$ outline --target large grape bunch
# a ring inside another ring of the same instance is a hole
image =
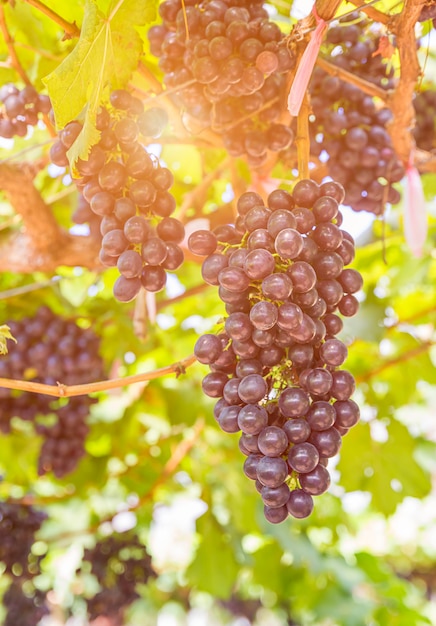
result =
[[[425,89],[416,95],[413,101],[416,117],[416,122],[413,133],[418,148],[430,151],[436,149],[436,91],[429,89]]]
[[[401,180],[405,172],[403,165],[395,153],[386,126],[393,116],[388,108],[379,106],[373,98],[357,87],[316,67],[310,86],[312,115],[310,119],[311,137],[311,154],[327,157],[327,171],[330,176],[343,184],[346,190],[345,203],[357,211],[364,210],[378,215],[382,213],[387,202],[394,204],[400,201],[400,194],[392,184]],[[387,90],[393,86],[393,70],[378,55],[374,56],[380,41],[380,35],[377,30],[373,34],[369,29],[370,21],[362,20],[355,24],[344,24],[333,27],[327,33],[327,50],[331,55],[329,60],[334,64]],[[356,13],[346,18],[357,19],[360,14]]]
[[[196,127],[209,127],[222,135],[225,147],[232,156],[245,155],[250,165],[256,168],[266,160],[268,151],[278,152],[288,147],[295,137],[288,125],[281,122],[281,104],[286,88],[286,73],[295,66],[295,58],[284,43],[284,37],[277,25],[270,20],[261,0],[242,2],[235,0],[211,0],[195,1],[167,0],[158,7],[164,24],[151,27],[148,33],[151,52],[159,58],[159,65],[163,72],[165,85],[175,94],[191,120],[195,120]]]
[[[171,216],[176,207],[175,199],[169,190],[173,183],[173,176],[169,169],[160,165],[158,158],[148,152],[146,144],[160,136],[168,121],[166,111],[157,105],[145,109],[142,101],[125,90],[116,90],[111,93],[109,107],[101,109],[97,119],[97,127],[101,134],[100,142],[92,148],[87,161],[79,160],[76,165],[81,178],[74,180],[83,194],[73,218],[78,223],[88,222],[100,231],[101,239],[100,262],[107,267],[117,267],[120,273],[113,290],[115,298],[124,303],[134,299],[142,288],[152,292],[160,291],[166,284],[166,272],[178,269],[185,258],[179,245],[184,237],[184,226],[180,221]],[[50,151],[52,161],[59,166],[68,166],[67,152],[77,138],[82,129],[80,121],[72,121],[62,130],[58,141],[54,143]]]
[[[282,522],[289,514],[298,518],[308,517],[313,507],[313,497],[326,491],[331,483],[326,463],[339,452],[342,437],[359,420],[359,408],[351,398],[356,383],[350,373],[340,368],[347,356],[347,347],[336,336],[344,326],[336,311],[345,316],[353,316],[359,308],[355,294],[362,288],[362,278],[356,270],[344,267],[354,259],[354,243],[352,237],[340,228],[341,216],[338,207],[344,196],[343,186],[334,181],[319,184],[306,179],[296,183],[292,194],[278,188],[268,196],[266,204],[256,192],[246,192],[237,200],[238,228],[228,226],[226,241],[217,241],[216,235],[208,231],[198,231],[190,236],[188,244],[193,253],[207,256],[202,265],[202,274],[206,282],[217,287],[227,313],[223,330],[217,334],[207,333],[197,340],[194,352],[200,363],[209,364],[211,371],[203,380],[203,391],[217,400],[214,411],[219,425],[225,432],[234,433],[241,431],[240,449],[247,457],[244,466],[244,473],[254,481],[263,501],[266,520],[275,523]]]
[[[98,353],[100,338],[90,329],[81,328],[76,322],[59,318],[46,306],[39,308],[35,316],[9,322],[11,333],[19,339],[16,345],[12,344],[7,355],[0,360],[0,377],[38,382],[53,385],[59,382],[70,385],[88,383],[102,378],[104,374],[102,360]],[[44,438],[38,464],[38,473],[41,475],[51,471],[59,478],[74,470],[78,462],[85,452],[84,446],[88,430],[86,421],[93,400],[87,395],[58,400],[46,395],[27,392],[17,393],[7,389],[1,389],[0,420],[0,431],[9,432],[13,416],[34,422],[36,431]],[[38,416],[50,416],[54,423],[41,423]]]
[[[51,104],[48,95],[39,94],[33,86],[27,85],[20,90],[17,86],[11,83],[6,83],[0,89],[0,137],[10,139],[16,136],[21,137],[25,137],[28,131],[28,126],[35,126],[43,114],[48,114],[51,110]]]
[[[124,623],[122,619],[123,613],[128,606],[139,597],[136,586],[146,584],[155,574],[151,564],[151,558],[135,533],[126,533],[122,535],[115,534],[98,541],[94,547],[85,550],[83,564],[90,564],[90,571],[97,579],[101,590],[94,596],[87,599],[88,615],[92,621],[103,615],[109,617],[115,621],[120,620],[120,624]],[[87,568],[82,565],[82,570]]]

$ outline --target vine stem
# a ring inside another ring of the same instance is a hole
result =
[[[0,29],[3,35],[8,50],[12,65],[26,85],[31,85],[31,82],[28,77],[18,57],[14,46],[14,42],[7,27],[4,8],[2,3],[0,6]]]
[[[310,139],[309,136],[309,97],[307,91],[303,98],[303,99],[297,119],[297,136],[296,140],[297,146],[298,170],[299,178],[304,179],[309,178]]]
[[[60,398],[64,398],[89,394],[95,392],[118,388],[130,385],[136,383],[156,379],[169,374],[175,373],[177,376],[184,373],[187,367],[196,362],[196,357],[192,355],[183,359],[168,366],[144,373],[120,378],[77,385],[66,385],[59,383],[56,385],[49,385],[28,381],[0,378],[0,387],[48,395]]]
[[[330,75],[335,76],[357,87],[369,95],[377,97],[384,101],[386,101],[388,94],[386,90],[342,68],[321,57],[318,57],[317,62],[318,67],[319,67],[325,71]]]
[[[35,8],[48,17],[57,24],[62,27],[65,32],[65,38],[72,38],[80,36],[80,30],[77,26],[75,22],[71,23],[66,20],[54,11],[45,5],[39,0],[22,0],[31,6]]]
[[[347,0],[352,4],[359,10],[365,12],[368,16],[370,18],[380,23],[387,24],[390,18],[391,17],[371,6],[366,6],[362,0]]]
[[[435,343],[431,341],[425,341],[416,347],[393,358],[382,363],[377,367],[361,375],[356,377],[356,383],[360,383],[365,382],[378,375],[382,372],[389,368],[412,359],[429,350]]]

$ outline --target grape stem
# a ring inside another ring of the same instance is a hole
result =
[[[51,279],[46,281],[33,283],[24,285],[14,288],[0,292],[0,301],[12,298],[28,293],[48,287],[52,286],[61,280],[62,280],[60,276],[56,276]]]
[[[384,89],[340,67],[321,57],[318,57],[317,62],[318,66],[330,75],[335,76],[351,84],[356,86],[368,95],[377,97],[386,102],[389,93]]]
[[[196,362],[196,357],[192,355],[183,359],[168,366],[144,373],[115,379],[84,384],[70,386],[59,383],[56,385],[49,385],[28,381],[0,378],[0,387],[43,394],[51,396],[64,398],[90,394],[95,392],[118,388],[130,385],[136,383],[155,379],[166,375],[175,373],[178,376],[184,373],[187,367]]]
[[[0,4],[0,29],[3,35],[8,51],[11,61],[12,66],[26,85],[31,85],[31,82],[26,73],[17,55],[14,45],[14,41],[11,36],[6,24],[5,13],[3,4]]]
[[[75,22],[71,23],[66,20],[54,11],[45,5],[39,0],[25,0],[23,1],[35,8],[48,17],[62,28],[65,32],[64,39],[68,39],[78,37],[80,36],[80,30],[77,26]]]
[[[390,20],[390,16],[389,16],[375,8],[371,6],[365,6],[365,3],[360,0],[347,0],[352,4],[360,11],[365,12],[369,18],[373,19],[373,20],[383,24],[387,24]]]
[[[309,134],[309,97],[307,91],[303,98],[303,99],[297,119],[297,134],[296,141],[297,147],[298,169],[299,179],[305,179],[309,178],[310,141]]]

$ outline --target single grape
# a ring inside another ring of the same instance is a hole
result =
[[[298,519],[306,518],[312,513],[313,509],[313,500],[310,494],[307,493],[300,489],[294,489],[290,494],[290,496],[286,504],[289,514]]]

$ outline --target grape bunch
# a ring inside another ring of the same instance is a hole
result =
[[[184,225],[172,216],[177,204],[169,190],[173,183],[173,176],[169,169],[160,165],[159,160],[148,152],[143,141],[159,137],[168,121],[165,110],[156,106],[145,109],[142,101],[125,90],[114,90],[110,96],[110,106],[101,109],[97,119],[97,127],[101,134],[100,142],[92,148],[87,161],[79,160],[76,165],[81,178],[74,180],[82,194],[74,219],[80,223],[89,222],[100,230],[101,238],[100,262],[107,267],[117,267],[120,274],[114,286],[114,297],[120,301],[127,302],[136,297],[142,287],[151,292],[157,292],[163,289],[166,283],[166,272],[178,269],[185,258],[179,245],[184,238]],[[82,129],[80,121],[72,121],[60,133],[59,140],[52,145],[50,152],[52,161],[59,166],[68,166],[67,151],[77,138]]]
[[[27,579],[34,577],[39,571],[39,558],[32,555],[30,551],[35,540],[35,535],[46,518],[46,514],[31,507],[16,503],[7,501],[0,503],[0,561],[3,565],[3,569],[8,575],[20,578]]]
[[[326,37],[326,52],[330,54],[330,61],[339,67],[387,90],[395,87],[394,67],[387,62],[382,54],[385,35],[383,26],[367,18],[361,13],[355,11],[339,19],[337,23],[329,28]]]
[[[192,253],[206,256],[202,265],[202,275],[206,282],[217,287],[227,313],[223,330],[217,334],[207,333],[197,340],[194,351],[199,362],[209,364],[211,371],[202,382],[204,394],[217,399],[214,414],[223,431],[233,433],[241,431],[240,448],[245,456],[244,473],[254,481],[263,501],[265,518],[272,523],[281,523],[289,514],[298,518],[308,517],[313,508],[313,496],[323,494],[329,487],[328,459],[337,454],[341,445],[341,438],[359,420],[359,407],[351,398],[355,385],[353,375],[340,368],[347,356],[347,347],[336,336],[344,325],[337,313],[350,317],[358,311],[358,300],[354,294],[362,288],[362,278],[356,270],[344,267],[354,259],[354,243],[352,237],[340,227],[342,218],[338,208],[344,197],[344,188],[334,180],[320,185],[306,178],[296,183],[292,194],[279,188],[271,192],[265,205],[258,193],[246,192],[238,199],[238,227],[228,227],[226,240],[219,240],[216,233],[203,230],[191,234],[187,243]]]
[[[393,204],[400,202],[400,194],[392,184],[401,180],[405,173],[403,165],[395,153],[386,126],[393,116],[387,107],[379,108],[374,99],[355,86],[316,67],[310,85],[312,115],[310,119],[311,145],[311,154],[326,157],[328,175],[343,184],[346,190],[344,202],[356,211],[364,210],[378,215],[382,213],[386,202]],[[378,56],[372,56],[377,46],[377,39],[367,37],[361,42],[360,37],[367,22],[335,27],[328,31],[327,39],[330,44],[330,53],[336,50],[336,54],[330,58],[331,62],[384,88],[390,88],[393,83],[391,72]]]
[[[286,73],[295,66],[295,58],[284,43],[284,37],[277,25],[270,20],[260,0],[241,2],[234,0],[209,0],[185,2],[185,8],[180,0],[167,0],[158,7],[164,24],[153,26],[148,33],[151,52],[159,58],[159,66],[165,74],[164,81],[197,126],[209,127],[221,134],[227,151],[234,156],[245,155],[250,165],[254,167],[264,163],[269,151],[278,152],[288,147],[294,139],[293,131],[280,120],[282,112],[280,102],[286,90]]]
[[[94,597],[87,599],[88,614],[91,621],[102,615],[115,620],[119,619],[121,624],[124,610],[138,598],[137,585],[146,584],[150,578],[156,576],[151,564],[151,559],[137,535],[132,533],[126,533],[122,535],[114,534],[100,541],[91,549],[86,549],[82,561],[91,565],[91,572],[97,579],[101,589]]]
[[[42,512],[37,510],[32,507],[13,502],[5,501],[0,503],[0,560],[4,574],[11,580],[11,584],[3,596],[3,605],[6,610],[4,626],[36,626],[48,611],[45,601],[45,593],[35,589],[31,580],[40,573],[40,562],[44,556],[36,556],[32,554],[31,550],[35,540],[35,534],[40,528],[47,516]],[[29,592],[26,594],[24,588]]]
[[[38,626],[44,616],[48,615],[50,611],[46,602],[46,593],[40,590],[35,588],[33,584],[27,583],[25,587],[22,581],[14,580],[3,595],[3,605],[6,610],[5,620],[3,626]]]
[[[416,117],[416,123],[413,132],[417,147],[421,149],[430,151],[436,149],[436,126],[435,122],[436,114],[436,91],[429,89],[419,92],[413,101]]]
[[[13,335],[18,338],[18,343],[11,346],[7,355],[0,360],[0,377],[38,382],[53,385],[59,381],[68,385],[87,383],[104,377],[102,360],[98,353],[99,339],[91,329],[82,328],[73,321],[61,319],[47,307],[40,307],[35,316],[8,323]],[[94,400],[87,396],[79,396],[66,399],[54,399],[50,396],[25,392],[18,393],[7,389],[0,389],[1,396],[0,413],[0,430],[6,433],[10,431],[12,416],[34,422],[35,430],[44,438],[38,463],[39,475],[52,471],[57,478],[73,471],[85,452],[84,445],[88,430],[86,421],[90,407]],[[41,416],[47,417],[41,424]]]
[[[35,126],[39,120],[41,114],[48,114],[51,109],[50,99],[47,95],[39,94],[33,86],[29,85],[20,90],[13,83],[6,83],[0,89],[0,137],[10,139],[16,136],[21,137],[25,137],[28,130],[28,126]]]

